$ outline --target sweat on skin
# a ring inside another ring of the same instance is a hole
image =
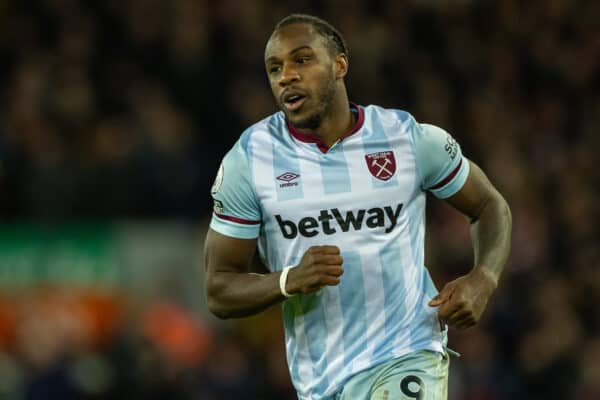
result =
[[[305,217],[296,222],[284,219],[281,215],[277,214],[275,217],[280,228],[282,235],[287,239],[294,239],[299,234],[305,237],[313,237],[322,232],[327,235],[331,235],[337,233],[336,225],[343,232],[347,232],[352,228],[356,231],[363,229],[363,222],[369,230],[385,226],[385,232],[389,234],[396,226],[403,204],[399,203],[394,210],[393,206],[377,207],[371,208],[367,210],[363,209],[342,212],[337,208],[320,210],[318,217]]]

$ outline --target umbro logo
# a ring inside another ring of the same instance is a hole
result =
[[[279,186],[283,188],[284,187],[297,186],[299,182],[292,182],[295,180],[300,177],[300,175],[292,172],[286,172],[276,177],[277,180],[284,182],[279,185]]]

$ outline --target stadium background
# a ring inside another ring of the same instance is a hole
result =
[[[172,399],[217,400],[292,399],[277,308],[250,320],[220,322],[207,313],[202,294],[202,242],[211,210],[209,189],[221,158],[246,126],[275,111],[262,66],[263,46],[275,21],[293,11],[315,13],[331,21],[345,36],[352,52],[348,89],[352,101],[410,110],[418,120],[444,126],[461,142],[464,152],[486,170],[511,204],[514,221],[513,251],[504,278],[479,327],[462,332],[451,331],[450,342],[464,356],[451,362],[450,400],[551,399],[600,399],[600,278],[598,149],[600,145],[600,2],[593,0],[474,1],[466,0],[312,0],[278,1],[196,0],[18,1],[0,0],[0,235],[0,399]],[[464,219],[439,202],[429,202],[427,259],[438,285],[467,271],[472,260]]]

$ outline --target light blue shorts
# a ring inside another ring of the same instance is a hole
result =
[[[425,350],[421,350],[390,361],[368,370],[359,373],[351,378],[345,385],[341,393],[336,396],[336,400],[447,400],[449,360],[448,354]]]

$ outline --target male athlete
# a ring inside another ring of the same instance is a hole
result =
[[[348,71],[348,52],[340,34],[326,22],[310,15],[290,15],[277,24],[265,48],[265,68],[280,111],[248,128],[225,157],[212,189],[215,206],[205,246],[206,268],[205,290],[209,309],[220,318],[245,317],[282,301],[289,369],[299,399],[446,399],[447,393],[448,358],[446,344],[446,324],[460,329],[476,324],[496,287],[509,250],[511,218],[507,203],[476,165],[464,157],[457,142],[441,128],[419,123],[407,112],[349,103],[343,79]],[[470,219],[475,265],[469,273],[447,284],[438,294],[424,265],[425,204],[427,191],[446,201]],[[256,248],[267,271],[256,273],[254,259]]]

